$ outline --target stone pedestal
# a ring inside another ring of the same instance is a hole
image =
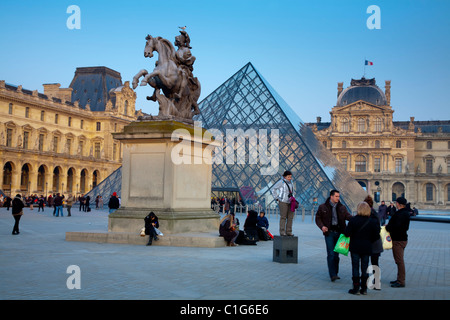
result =
[[[158,216],[160,228],[165,238],[181,234],[185,237],[191,234],[203,233],[202,237],[197,237],[201,241],[205,234],[216,237],[215,241],[224,246],[223,238],[218,237],[219,215],[210,208],[211,198],[212,151],[216,146],[209,132],[201,128],[183,122],[166,120],[150,120],[133,122],[125,127],[123,132],[114,134],[114,138],[122,142],[123,154],[121,201],[121,208],[109,215],[108,228],[109,233],[126,233],[138,235],[144,224],[144,218],[151,210]],[[170,243],[170,241],[162,241],[158,243]],[[206,242],[211,243],[210,239]]]
[[[274,236],[273,247],[273,261],[281,263],[298,263],[298,237],[292,236]]]

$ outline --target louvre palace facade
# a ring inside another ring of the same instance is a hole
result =
[[[4,80],[0,80],[0,159],[3,170],[0,171],[1,188],[5,194],[48,194],[57,192],[77,194],[81,194],[89,191],[122,165],[121,144],[112,138],[112,133],[121,131],[124,126],[137,118],[142,112],[135,110],[136,93],[131,89],[128,81],[123,84],[120,73],[105,67],[77,68],[73,80],[68,88],[60,88],[60,83],[44,84],[44,93],[25,89],[20,85],[9,84]]]
[[[430,121],[417,121],[412,115],[409,121],[393,121],[394,110],[390,104],[391,88],[391,81],[385,81],[385,91],[381,90],[377,85],[375,79],[363,79],[351,80],[350,86],[344,89],[343,82],[338,83],[337,102],[330,112],[332,122],[322,122],[321,117],[317,117],[317,123],[308,123],[318,139],[341,163],[354,178],[379,202],[383,200],[387,202],[395,200],[398,196],[403,196],[419,209],[450,209],[450,120]]]

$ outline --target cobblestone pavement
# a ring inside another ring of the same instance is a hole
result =
[[[407,283],[405,288],[391,288],[388,281],[396,279],[396,267],[390,250],[381,254],[380,265],[382,274],[380,291],[370,290],[366,296],[356,296],[346,293],[351,285],[351,266],[350,257],[341,256],[340,279],[332,283],[328,277],[325,246],[322,234],[307,215],[304,220],[299,215],[294,222],[294,232],[299,238],[298,264],[282,264],[273,262],[273,241],[260,242],[255,246],[208,248],[145,246],[75,242],[65,241],[65,231],[107,230],[107,210],[94,210],[87,214],[74,209],[72,217],[54,217],[50,209],[46,208],[44,213],[25,208],[20,224],[20,235],[11,235],[14,220],[10,212],[0,207],[0,300],[21,299],[55,300],[92,299],[207,300],[301,300],[305,299],[372,300],[384,299],[389,300],[415,299],[422,300],[446,300],[450,298],[450,223],[411,221],[408,245],[405,252]],[[67,282],[72,273],[66,271],[71,264],[80,267],[81,289],[68,289]],[[276,234],[278,223],[276,217],[269,217],[271,231]],[[238,215],[242,226],[246,216]]]

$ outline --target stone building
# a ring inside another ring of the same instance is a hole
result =
[[[1,188],[4,193],[47,194],[58,192],[78,194],[89,191],[122,165],[122,154],[120,142],[113,139],[112,133],[121,131],[123,127],[141,115],[141,111],[135,112],[136,93],[131,89],[128,80],[123,85],[120,73],[105,67],[77,68],[69,88],[60,88],[60,83],[44,84],[44,93],[24,89],[21,85],[12,85],[0,80],[0,163],[3,169],[0,173]]]
[[[393,121],[394,110],[390,104],[391,88],[391,81],[385,81],[384,93],[376,84],[375,79],[351,80],[350,86],[344,89],[342,82],[338,83],[337,103],[330,112],[332,122],[322,122],[319,116],[317,122],[309,124],[316,136],[335,156],[358,182],[372,195],[377,202],[394,200],[403,195],[416,207],[424,209],[450,209],[450,121],[416,121],[414,117],[410,117],[410,121]]]

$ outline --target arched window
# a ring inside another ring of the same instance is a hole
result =
[[[366,172],[366,158],[362,155],[360,155],[356,157],[355,164],[355,172]]]

